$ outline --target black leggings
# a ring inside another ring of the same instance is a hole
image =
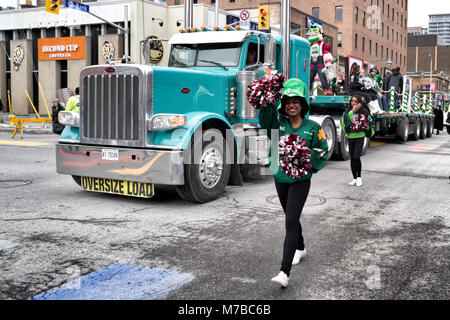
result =
[[[348,140],[349,148],[350,160],[350,164],[352,172],[354,179],[358,178],[356,177],[361,177],[362,164],[360,159],[364,143],[365,137],[360,137],[362,138],[349,138]]]
[[[300,222],[300,216],[308,195],[310,189],[311,183],[310,179],[307,179],[290,184],[288,183],[281,183],[275,180],[275,184],[279,199],[285,214],[285,226],[286,232],[283,249],[283,257],[281,266],[281,270],[289,276],[292,265],[292,261],[296,250],[302,250],[305,248],[302,233],[302,228]]]

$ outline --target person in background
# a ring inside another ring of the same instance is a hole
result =
[[[75,90],[75,95],[69,98],[66,105],[65,111],[70,111],[79,112],[79,99],[80,101],[79,92],[79,88],[78,86]]]
[[[360,78],[361,76],[360,67],[356,62],[354,63],[353,63],[351,67],[350,74],[349,91],[351,95],[358,95],[364,98],[365,102],[368,103],[372,101],[372,98],[370,94],[364,91],[363,90],[364,85],[361,83]]]
[[[350,158],[350,163],[353,179],[348,185],[362,187],[362,179],[361,174],[362,168],[362,164],[360,159],[366,135],[367,136],[372,137],[376,131],[366,103],[362,100],[361,96],[353,95],[350,100],[350,104],[345,111],[341,119],[341,126],[348,139]]]
[[[383,86],[383,80],[377,69],[374,67],[370,69],[369,74],[370,78],[377,84],[377,88],[375,90],[377,94],[377,99],[379,104],[383,111],[388,111],[389,109],[386,100],[382,91],[381,90]]]
[[[399,103],[398,95],[402,93],[403,85],[403,81],[402,76],[400,72],[400,67],[396,67],[392,73],[387,77],[386,82],[386,91],[388,91],[393,87],[394,87],[395,91],[396,91],[394,96],[395,98],[395,107],[398,111]],[[390,96],[389,91],[387,94],[387,105],[391,104],[390,103]]]
[[[344,95],[344,91],[345,81],[343,78],[343,77],[342,73],[338,73],[337,77],[333,79],[331,86],[331,88],[334,94],[337,95]]]
[[[58,116],[60,111],[64,111],[64,107],[59,103],[59,99],[55,98],[54,100],[53,98],[52,109],[52,129],[53,133],[59,134],[59,136],[62,132],[65,126],[58,121]]]
[[[262,128],[267,130],[271,140],[269,167],[274,177],[276,190],[285,215],[285,236],[283,248],[283,257],[279,274],[270,280],[282,287],[287,287],[292,265],[298,264],[306,253],[300,220],[301,213],[310,189],[312,175],[325,166],[327,160],[328,146],[324,131],[317,122],[306,118],[309,111],[309,105],[307,99],[307,87],[300,79],[292,78],[285,82],[280,104],[277,109],[275,106],[267,106],[260,111],[259,120]],[[296,157],[303,153],[302,160]],[[274,137],[272,132],[278,133],[278,137]],[[295,156],[289,151],[295,151]],[[304,147],[299,148],[300,144]]]
[[[433,106],[433,111],[435,116],[434,121],[434,127],[437,131],[437,133],[435,134],[439,135],[439,131],[443,131],[444,116],[443,111],[440,105],[435,105],[437,106]]]

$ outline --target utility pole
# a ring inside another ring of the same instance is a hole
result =
[[[286,78],[289,79],[289,67],[290,45],[290,0],[282,0],[281,5],[282,3],[282,17],[281,22],[282,44],[282,62],[283,72]]]

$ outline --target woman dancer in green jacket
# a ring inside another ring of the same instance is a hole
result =
[[[306,97],[307,88],[301,80],[293,78],[285,81],[281,103],[277,109],[273,106],[266,107],[260,111],[259,116],[261,127],[268,130],[268,134],[271,139],[271,151],[269,163],[271,171],[275,179],[275,184],[279,199],[285,214],[285,225],[286,233],[284,241],[283,254],[280,273],[270,281],[287,288],[292,265],[298,264],[300,260],[306,253],[300,220],[300,216],[308,195],[310,188],[312,174],[317,172],[326,164],[328,147],[324,132],[319,124],[307,118],[309,107]]]

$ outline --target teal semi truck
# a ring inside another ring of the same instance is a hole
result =
[[[210,30],[198,28],[185,30],[169,39],[170,55],[168,67],[160,67],[143,64],[113,64],[90,66],[83,69],[80,74],[80,112],[61,112],[59,118],[66,126],[56,146],[56,161],[58,173],[72,176],[76,182],[86,190],[150,198],[154,193],[154,186],[174,186],[182,199],[202,203],[215,199],[223,193],[226,184],[242,184],[242,175],[252,170],[262,168],[268,164],[268,134],[259,127],[257,111],[250,106],[246,96],[248,85],[261,78],[267,70],[274,69],[283,72],[281,35],[230,28],[226,30]],[[328,159],[334,154],[343,159],[348,159],[348,145],[340,128],[339,119],[349,100],[349,96],[310,97],[312,110],[309,116],[323,126],[328,142]],[[309,83],[310,45],[306,39],[290,34],[289,75]],[[381,121],[378,132],[394,130],[398,125]],[[250,51],[256,52],[256,61],[249,62],[248,57]],[[367,138],[365,149],[369,146]]]

